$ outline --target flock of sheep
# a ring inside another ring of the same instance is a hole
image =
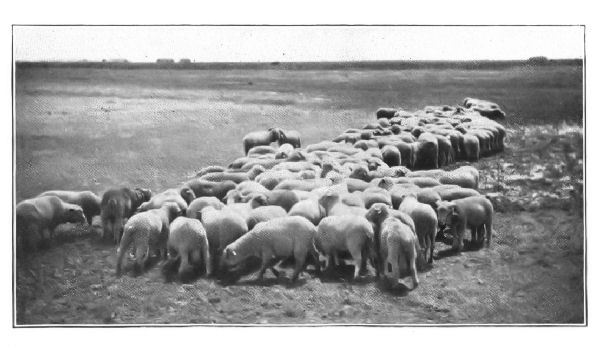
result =
[[[277,262],[294,258],[293,282],[308,263],[320,274],[320,257],[325,257],[327,271],[334,271],[342,258],[354,264],[354,279],[369,271],[368,262],[378,277],[382,275],[395,286],[406,276],[411,276],[414,289],[419,283],[417,269],[432,263],[436,237],[446,233],[452,237],[453,249],[462,251],[466,229],[471,230],[471,244],[489,246],[492,236],[493,207],[489,200],[478,192],[479,170],[465,165],[449,172],[439,168],[457,161],[473,161],[504,149],[505,128],[488,117],[505,116],[496,105],[485,101],[467,98],[461,106],[428,107],[416,112],[385,108],[376,111],[377,120],[359,129],[349,129],[332,140],[302,147],[300,133],[276,128],[250,133],[242,139],[245,155],[233,161],[228,167],[212,166],[202,168],[196,176],[178,187],[155,194],[144,188],[116,188],[105,191],[101,198],[90,192],[50,191],[16,205],[16,231],[18,252],[27,252],[52,238],[54,228],[61,223],[91,223],[93,216],[101,215],[103,238],[111,238],[118,247],[115,273],[121,275],[126,258],[134,256],[134,272],[142,272],[152,254],[158,252],[166,267],[177,267],[181,279],[197,274],[218,275],[243,271],[250,258],[260,258],[259,280],[268,268],[278,277]]]

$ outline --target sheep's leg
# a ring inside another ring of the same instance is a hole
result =
[[[315,263],[315,270],[318,275],[321,271],[321,267],[319,258],[319,254],[314,245],[310,247],[308,251],[314,259]]]
[[[435,245],[435,237],[428,239],[429,243],[430,251],[430,255],[428,263],[431,264],[433,263],[433,257]]]
[[[353,259],[354,267],[355,267],[353,279],[355,280],[359,277],[362,261],[362,253],[360,249],[355,249],[351,251],[351,254]]]
[[[271,262],[272,256],[273,255],[269,252],[264,252],[262,255],[262,262],[261,267],[258,274],[258,280],[262,282],[264,274],[265,273]]]
[[[281,259],[271,266],[269,268],[276,278],[280,276],[280,271],[276,269],[276,267],[280,267],[283,262],[286,259]]]
[[[306,253],[304,254],[298,254],[294,256],[295,260],[295,266],[291,281],[294,282],[298,279],[300,271],[304,268],[304,266],[306,259]]]
[[[487,221],[484,226],[485,227],[486,237],[485,244],[488,249],[490,246],[491,241],[492,237],[492,224],[491,219]]]
[[[407,255],[407,259],[406,259],[409,264],[410,268],[410,271],[413,283],[413,289],[415,288],[419,285],[419,281],[417,275],[416,263],[414,257],[412,257],[409,255]]]

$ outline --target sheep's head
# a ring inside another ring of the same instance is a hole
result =
[[[456,205],[454,202],[442,201],[441,200],[436,202],[438,222],[438,226],[442,227],[446,225],[450,225],[451,218],[457,214],[456,209]]]
[[[234,270],[242,266],[245,259],[235,248],[233,244],[229,244],[224,250],[221,259],[221,263],[220,265],[225,267],[231,270]]]
[[[254,195],[253,195],[249,201],[250,201],[251,208],[254,209],[261,206],[266,206],[268,203],[268,197],[263,194],[256,194]]]
[[[381,224],[389,215],[389,211],[387,205],[383,203],[376,203],[371,206],[366,215],[366,219],[373,223],[377,225]]]
[[[75,223],[87,223],[86,217],[84,215],[83,211],[81,207],[77,205],[64,203],[65,210],[64,215],[64,219],[66,222]]]
[[[325,208],[328,209],[336,203],[340,201],[340,197],[338,193],[334,192],[327,192],[327,193],[320,197],[318,201],[320,205],[321,205]]]
[[[180,208],[176,203],[172,202],[166,202],[161,208],[164,210],[166,210],[169,221],[171,221],[182,214],[182,210]]]
[[[180,194],[182,198],[186,201],[187,204],[190,204],[196,197],[192,189],[188,187],[182,187],[180,190]]]

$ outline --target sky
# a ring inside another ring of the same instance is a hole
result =
[[[28,26],[14,26],[13,31],[14,58],[18,61],[73,61],[80,60],[99,61],[103,59],[126,59],[132,62],[151,62],[163,57],[177,60],[187,58],[197,62],[341,61],[380,60],[503,60],[526,59],[533,56],[545,56],[552,59],[573,58],[582,58],[584,54],[583,26],[544,27],[540,26],[518,27],[479,27],[335,26],[331,27],[299,26],[290,27],[236,26],[153,27],[149,26],[109,27],[74,26],[70,27]]]

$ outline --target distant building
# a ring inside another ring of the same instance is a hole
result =
[[[182,58],[181,60],[180,58],[179,64],[190,64],[191,62],[191,60],[187,58]]]
[[[110,59],[109,62],[112,63],[128,63],[128,60],[127,59],[123,59],[120,58],[116,59]]]
[[[156,62],[158,64],[173,64],[175,63],[174,59],[157,59]]]
[[[536,57],[531,57],[528,59],[528,63],[534,65],[544,65],[548,63],[549,61],[549,59],[547,57],[543,56],[534,56]]]

